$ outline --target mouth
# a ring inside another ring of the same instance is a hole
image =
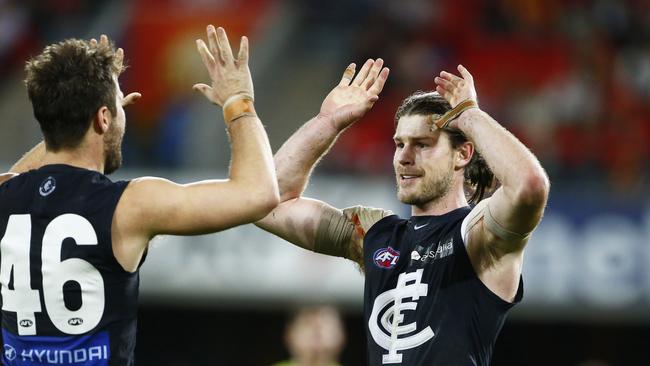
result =
[[[403,182],[411,182],[419,178],[421,178],[421,175],[411,174],[399,174],[400,181]]]

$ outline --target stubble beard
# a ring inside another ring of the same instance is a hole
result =
[[[453,180],[453,169],[450,165],[449,169],[424,179],[415,187],[409,187],[410,191],[406,192],[399,185],[399,174],[396,177],[398,181],[397,188],[397,196],[401,203],[416,206],[423,206],[429,203],[434,202],[442,198],[450,191]]]
[[[121,167],[122,161],[121,147],[122,139],[122,135],[115,125],[116,124],[111,124],[105,140],[104,153],[105,158],[104,167],[104,174],[108,175],[114,172]]]

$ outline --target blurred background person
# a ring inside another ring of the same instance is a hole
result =
[[[295,313],[287,325],[285,332],[284,340],[290,355],[289,360],[273,364],[272,366],[339,366],[339,357],[345,343],[345,336],[342,321],[336,309],[330,306],[321,306],[301,309]]]

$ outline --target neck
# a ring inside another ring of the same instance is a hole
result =
[[[103,173],[104,171],[104,153],[101,145],[95,144],[95,147],[89,146],[89,144],[82,143],[79,147],[72,149],[62,149],[56,152],[46,149],[46,152],[43,158],[43,165],[56,164],[63,164],[96,171]]]
[[[432,215],[439,216],[461,207],[467,206],[468,204],[464,191],[462,182],[453,185],[445,195],[421,205],[411,205],[411,216],[417,216]]]

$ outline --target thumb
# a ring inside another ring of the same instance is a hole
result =
[[[201,92],[203,95],[209,99],[210,99],[210,94],[212,89],[211,87],[207,85],[202,83],[199,83],[192,86],[193,90]]]
[[[139,99],[140,99],[142,95],[138,92],[134,92],[129,94],[123,99],[122,104],[124,106],[126,106],[134,103]]]

